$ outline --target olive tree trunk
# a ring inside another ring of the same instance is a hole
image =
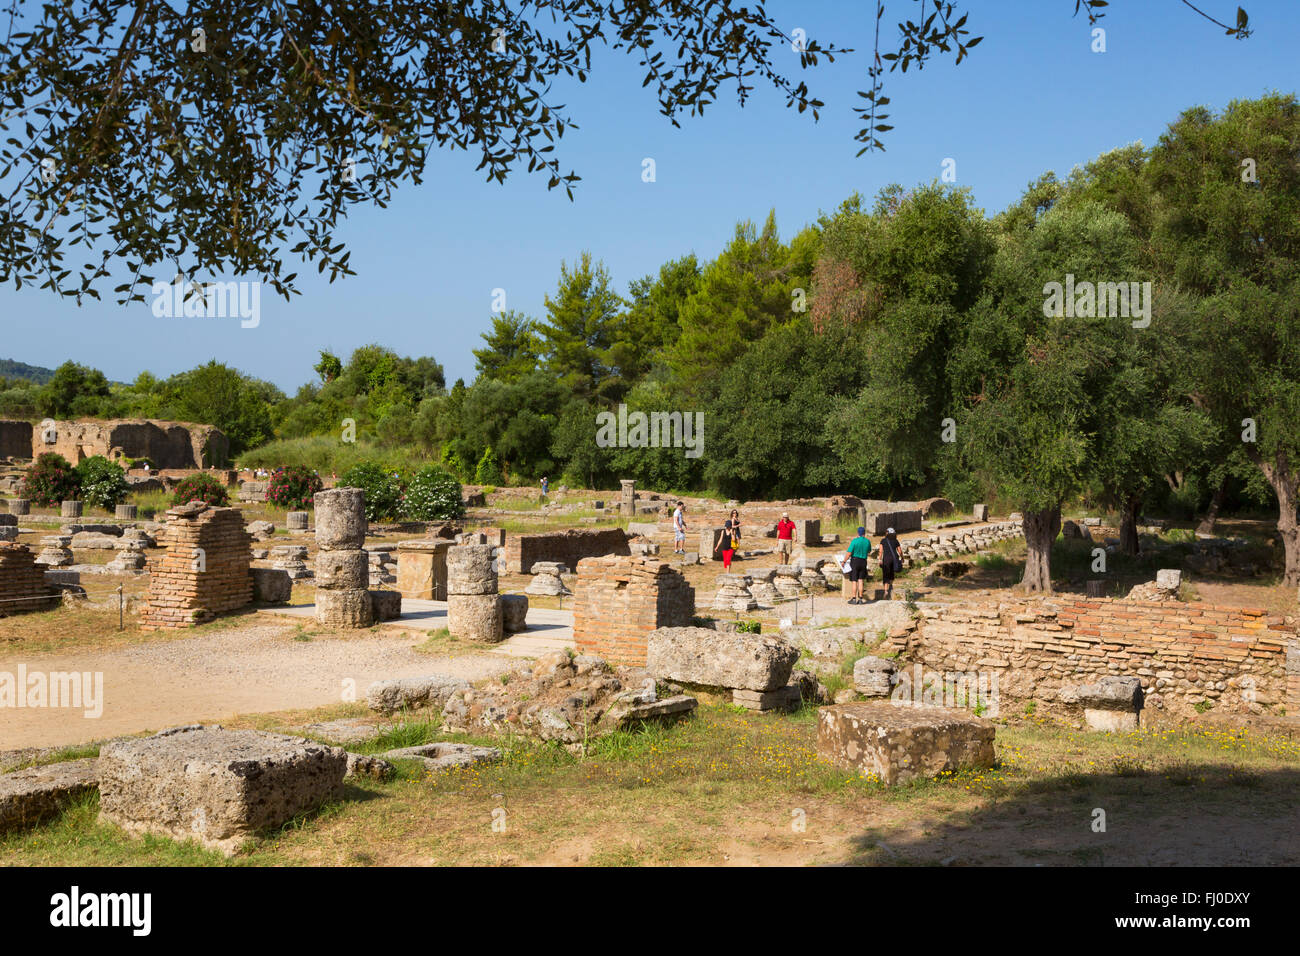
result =
[[[1050,562],[1052,547],[1061,527],[1060,508],[1058,504],[1050,509],[1024,512],[1023,521],[1027,550],[1025,569],[1021,585],[1025,591],[1039,593],[1052,593]]]

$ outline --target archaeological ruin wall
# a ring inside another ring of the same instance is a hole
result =
[[[152,630],[193,626],[250,604],[253,599],[253,578],[251,568],[251,536],[246,530],[242,514],[238,508],[214,508],[199,502],[192,502],[167,511],[167,527],[158,541],[167,551],[151,568],[148,598],[141,615],[141,630]]]
[[[598,656],[613,664],[632,666],[645,666],[648,635],[657,628],[690,626],[695,613],[695,592],[681,573],[668,564],[637,557],[609,556],[586,559],[578,563],[573,605],[575,642],[579,653]]]
[[[926,607],[911,626],[892,631],[886,649],[896,651],[900,659],[936,672],[995,672],[1003,699],[1057,705],[1062,687],[1092,682],[1108,674],[1140,678],[1148,707],[1186,717],[1199,706],[1234,713],[1284,709],[1290,715],[1300,710],[1300,659],[1295,620],[1258,609],[1163,601],[1065,598],[1059,601],[977,606]]]
[[[612,555],[627,556],[631,553],[626,532],[618,528],[607,529],[576,529],[550,533],[507,535],[505,551],[507,571],[519,574],[528,574],[535,562],[551,562],[563,564],[573,570],[582,559]]]

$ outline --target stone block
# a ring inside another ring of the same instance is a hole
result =
[[[406,709],[418,709],[432,707],[441,708],[450,696],[470,689],[470,683],[463,678],[440,674],[433,674],[425,676],[400,678],[375,682],[367,689],[367,705],[371,710],[388,715]]]
[[[1156,583],[1157,587],[1163,590],[1176,591],[1181,587],[1181,570],[1177,569],[1157,569]]]
[[[919,778],[933,778],[941,773],[990,768],[994,763],[994,725],[989,721],[961,711],[942,708],[914,707],[882,700],[826,706],[818,711],[818,754],[833,765],[865,777],[872,776],[891,786]]]
[[[36,825],[59,813],[72,800],[95,789],[97,785],[96,761],[93,757],[27,769],[0,775],[0,834]]]
[[[372,626],[374,620],[373,609],[369,591],[365,589],[317,589],[315,597],[315,618],[318,624],[335,627],[360,628]]]
[[[708,686],[759,691],[771,691],[786,686],[799,652],[793,645],[777,637],[737,632],[720,632],[710,628],[690,627],[661,627],[651,632],[647,638],[646,669],[653,677]]]
[[[501,605],[498,594],[453,594],[448,596],[447,626],[450,633],[460,639],[482,643],[497,643],[504,639],[504,631]]]
[[[1093,730],[1117,732],[1137,730],[1144,699],[1140,677],[1108,675],[1093,683],[1078,685],[1068,685],[1061,688],[1058,698],[1062,703],[1078,705],[1082,708],[1086,725]]]
[[[30,514],[30,500],[23,498],[16,498],[14,499],[9,499],[8,504],[9,513],[16,516],[26,515]]]
[[[795,542],[807,546],[821,545],[820,519],[798,519],[794,521],[795,527]]]
[[[317,588],[336,590],[343,589],[365,589],[369,582],[369,556],[365,550],[322,550],[317,553],[315,561],[315,580]]]
[[[253,596],[255,602],[273,604],[287,603],[291,599],[293,581],[287,571],[271,568],[252,568],[251,572],[253,577]]]
[[[782,687],[768,691],[760,691],[737,689],[732,690],[732,700],[735,705],[751,710],[761,711],[780,710],[790,711],[798,708],[802,702],[802,689],[800,684],[793,683]]]
[[[989,514],[989,509],[987,504],[980,503],[973,506],[973,514],[974,520],[981,522],[988,522]]]
[[[245,842],[341,795],[348,761],[344,750],[299,738],[247,730],[231,731],[216,727],[194,726],[167,731],[147,738],[105,744],[98,761],[101,819],[135,833],[153,833],[181,840],[191,839],[231,855]]]
[[[417,540],[400,542],[397,548],[397,589],[406,598],[429,600],[445,600],[447,596],[446,586],[447,576],[446,554],[451,542],[447,540]]]
[[[897,669],[894,661],[869,655],[861,658],[854,664],[853,675],[854,687],[858,693],[868,697],[889,697],[892,689],[893,677]]]
[[[501,760],[501,751],[496,748],[457,743],[439,742],[388,751],[382,755],[386,760],[415,760],[421,763],[426,770],[435,772],[449,769],[469,767],[481,763],[492,763]]]
[[[307,531],[309,524],[309,513],[304,511],[291,511],[286,514],[285,525],[286,529],[293,531]]]
[[[367,527],[365,508],[364,491],[356,488],[335,488],[318,492],[312,497],[315,510],[316,538],[318,548],[325,550],[358,550],[363,548]]]
[[[83,513],[83,501],[71,500],[73,501],[65,501],[61,502],[60,513],[62,517],[81,517]]]
[[[496,595],[498,588],[498,574],[494,567],[493,546],[485,544],[456,545],[447,550],[447,578],[449,595]]]
[[[526,630],[526,618],[529,604],[527,595],[515,594],[505,594],[500,596],[502,611],[502,620],[505,633],[517,633]]]
[[[400,619],[401,611],[402,594],[396,591],[381,589],[373,589],[369,591],[371,600],[373,617],[376,622]]]
[[[137,505],[131,504],[119,504],[115,506],[115,518],[122,520],[136,520],[138,511]]]

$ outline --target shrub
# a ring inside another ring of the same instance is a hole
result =
[[[504,483],[504,479],[498,463],[490,447],[488,447],[478,462],[475,473],[475,483],[482,485],[499,485]]]
[[[280,507],[292,510],[301,510],[312,506],[315,493],[323,489],[323,484],[318,474],[305,466],[294,465],[279,469],[272,474],[267,490],[267,501]]]
[[[91,506],[111,510],[128,496],[131,490],[124,471],[119,465],[103,456],[96,455],[86,459],[75,467],[80,483],[82,497]]]
[[[368,522],[394,518],[401,512],[403,487],[400,478],[374,461],[365,461],[353,466],[339,478],[338,487],[360,488],[365,494],[365,512]]]
[[[76,498],[80,490],[80,475],[68,461],[57,453],[47,452],[38,456],[28,470],[22,486],[22,496],[39,505],[45,506]]]
[[[428,465],[415,474],[408,484],[405,499],[405,513],[410,519],[423,521],[453,518],[463,516],[462,487],[454,477],[436,465]]]
[[[172,498],[172,505],[177,506],[193,501],[201,501],[213,506],[226,506],[229,501],[228,491],[225,485],[212,474],[201,472],[186,477],[180,481]]]

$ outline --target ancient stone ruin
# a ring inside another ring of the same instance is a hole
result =
[[[114,460],[148,458],[154,469],[199,469],[224,466],[229,457],[229,442],[219,429],[209,425],[140,419],[115,420],[51,421],[43,428],[35,428],[28,422],[0,420],[0,457],[35,458],[46,452],[56,452],[74,464],[96,455]]]
[[[610,556],[585,559],[578,564],[573,607],[575,642],[580,653],[597,656],[615,664],[644,666],[646,659],[646,643],[650,633],[660,627],[681,627],[690,625],[695,612],[695,593],[682,574],[667,563],[645,558]]]
[[[245,529],[242,514],[237,508],[215,508],[201,502],[192,502],[167,511],[167,527],[158,541],[167,550],[151,569],[148,597],[141,614],[141,630],[151,630],[192,626],[248,605],[253,599],[253,581],[251,571],[251,537]]]
[[[50,606],[54,596],[44,583],[44,565],[36,563],[35,557],[27,546],[11,542],[0,542],[0,617],[20,611],[38,609]]]
[[[447,600],[447,550],[451,545],[451,541],[443,539],[401,541],[397,546],[397,589],[404,598],[428,600]]]
[[[603,529],[575,529],[556,532],[508,536],[505,551],[506,570],[516,574],[534,573],[533,568],[539,562],[552,562],[575,568],[581,559],[611,555],[627,555],[631,553],[626,532],[619,528]]]
[[[447,585],[448,591],[447,626],[450,633],[459,638],[482,643],[495,643],[504,639],[504,626],[498,592],[498,577],[493,558],[494,547],[486,544],[455,545],[447,550]]]
[[[936,707],[915,708],[881,700],[822,707],[818,712],[818,754],[837,767],[892,786],[920,778],[931,778],[943,773],[993,767],[995,726],[989,721],[958,710]]]
[[[369,589],[369,557],[364,548],[367,525],[363,490],[354,488],[338,488],[315,493],[317,555],[315,568],[316,586],[316,621],[323,626],[353,628],[369,627],[374,621],[374,610]]]

